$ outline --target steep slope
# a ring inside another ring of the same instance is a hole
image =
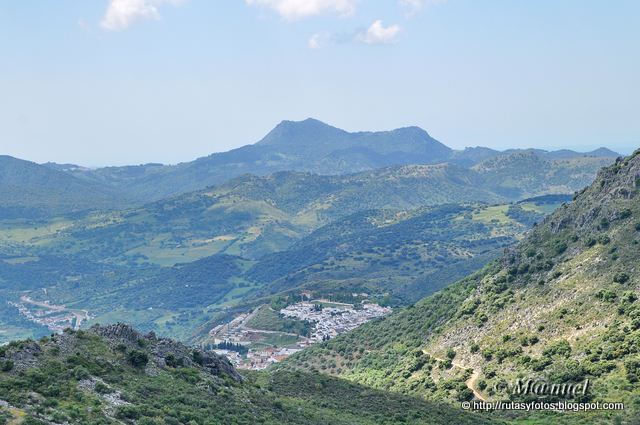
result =
[[[491,422],[483,417],[458,411],[443,405],[368,389],[339,380],[310,374],[286,373],[239,375],[227,360],[213,353],[188,347],[168,339],[158,338],[153,334],[142,335],[128,326],[118,324],[106,327],[93,327],[87,331],[70,331],[37,341],[20,341],[0,348],[0,417],[1,423],[50,424],[224,424],[382,424],[405,423],[440,424],[482,424]]]
[[[110,209],[122,207],[127,204],[127,199],[108,187],[76,178],[66,173],[33,163],[8,156],[0,156],[0,219],[25,218],[40,218],[55,214],[63,214],[96,209]]]
[[[595,182],[539,225],[519,244],[486,268],[403,311],[379,322],[366,325],[349,334],[294,356],[289,363],[296,367],[324,370],[362,384],[431,398],[468,399],[474,396],[473,389],[485,399],[499,400],[511,397],[520,400],[533,397],[513,394],[516,379],[531,379],[554,384],[590,382],[589,390],[577,397],[579,401],[610,401],[627,403],[625,413],[608,411],[563,416],[566,423],[609,423],[617,416],[629,418],[637,416],[638,378],[640,371],[640,275],[637,267],[640,239],[640,150],[600,172]],[[538,424],[550,419],[541,412]],[[547,395],[546,401],[562,397]]]

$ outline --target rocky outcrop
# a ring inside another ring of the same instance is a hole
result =
[[[126,324],[119,323],[105,326],[95,325],[88,331],[103,338],[113,349],[121,349],[125,347],[129,349],[142,349],[149,354],[149,366],[152,370],[154,367],[163,368],[177,365],[198,368],[209,374],[217,376],[227,376],[238,382],[243,379],[227,359],[212,352],[190,347],[168,338],[158,338],[154,332],[143,334]]]

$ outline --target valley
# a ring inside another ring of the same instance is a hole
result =
[[[138,202],[49,213],[40,212],[0,219],[0,300],[8,307],[0,313],[0,343],[8,343],[18,338],[38,338],[46,346],[50,341],[84,339],[85,332],[98,346],[105,325],[125,322],[150,335],[134,337],[153,345],[154,338],[175,338],[217,356],[249,380],[281,379],[279,392],[303,374],[311,382],[324,382],[333,388],[350,385],[399,397],[398,401],[449,403],[474,399],[488,402],[501,395],[494,390],[530,369],[539,372],[554,364],[549,376],[602,377],[615,368],[611,362],[601,371],[582,365],[574,375],[574,363],[557,363],[553,352],[567,350],[565,342],[557,341],[560,324],[550,325],[556,316],[566,318],[578,310],[558,306],[575,302],[582,289],[566,294],[560,290],[591,265],[622,256],[621,248],[612,249],[615,233],[590,235],[584,243],[592,249],[583,253],[571,248],[577,236],[525,249],[524,260],[510,259],[576,202],[602,166],[623,167],[606,149],[590,154],[533,150],[441,150],[442,157],[434,156],[420,164],[407,163],[407,156],[392,154],[375,163],[358,163],[329,170],[325,165],[289,170],[243,174],[201,189],[183,179],[215,157],[167,168],[159,165],[130,169],[95,170],[46,164],[48,170],[117,192],[125,182]],[[279,125],[254,152],[291,149],[293,155],[337,155],[304,143],[308,127],[334,135],[335,129],[309,121]],[[367,147],[371,136],[384,149],[385,137],[418,137],[402,148],[414,153],[428,136],[414,128],[385,134],[341,135]],[[587,323],[594,313],[584,309],[578,326],[566,335],[569,346],[585,335],[607,328]],[[193,362],[171,355],[154,365],[174,376]],[[170,194],[144,190],[141,184],[154,185],[171,175],[177,180]],[[597,300],[634,300],[632,292],[621,294],[594,289]],[[517,289],[521,278],[541,274],[534,289]],[[555,298],[548,299],[544,288],[558,280]],[[108,380],[82,383],[89,392]],[[242,386],[227,390],[260,398]],[[115,326],[125,339],[136,331]],[[509,364],[509,376],[499,375],[500,365]],[[561,262],[554,260],[569,250],[573,256]],[[285,143],[283,136],[294,137],[297,145]],[[131,347],[129,356],[143,356]],[[116,356],[114,361],[136,361]],[[127,403],[110,407],[120,411]]]

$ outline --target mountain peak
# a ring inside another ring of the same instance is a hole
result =
[[[311,118],[308,118],[302,121],[297,121],[283,120],[260,141],[256,144],[261,145],[281,146],[288,145],[311,144],[315,143],[320,139],[347,136],[347,132],[331,126],[319,120]]]
[[[611,157],[616,158],[622,156],[620,154],[605,147],[601,147],[599,148],[587,153],[587,155],[593,156],[606,157]]]

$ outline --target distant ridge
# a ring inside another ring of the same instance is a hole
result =
[[[50,215],[71,213],[94,209],[108,209],[128,205],[128,199],[112,188],[96,183],[77,178],[70,174],[49,167],[7,156],[0,156],[0,218],[38,218]]]
[[[127,193],[142,202],[148,202],[220,184],[240,175],[248,173],[261,176],[280,171],[292,171],[309,172],[322,175],[336,175],[356,173],[386,167],[413,164],[431,164],[449,162],[462,167],[469,168],[491,158],[523,152],[530,152],[546,160],[571,160],[584,157],[606,158],[609,162],[620,155],[608,149],[601,148],[591,152],[583,153],[566,150],[551,152],[539,149],[513,149],[502,152],[484,147],[467,148],[461,151],[455,151],[430,136],[428,132],[416,126],[403,127],[394,130],[373,132],[369,131],[349,132],[312,118],[299,121],[282,121],[258,142],[225,152],[212,154],[192,161],[170,166],[155,164],[119,167],[107,167],[93,170],[73,165],[46,164],[50,167],[64,171],[82,179],[102,184]]]

